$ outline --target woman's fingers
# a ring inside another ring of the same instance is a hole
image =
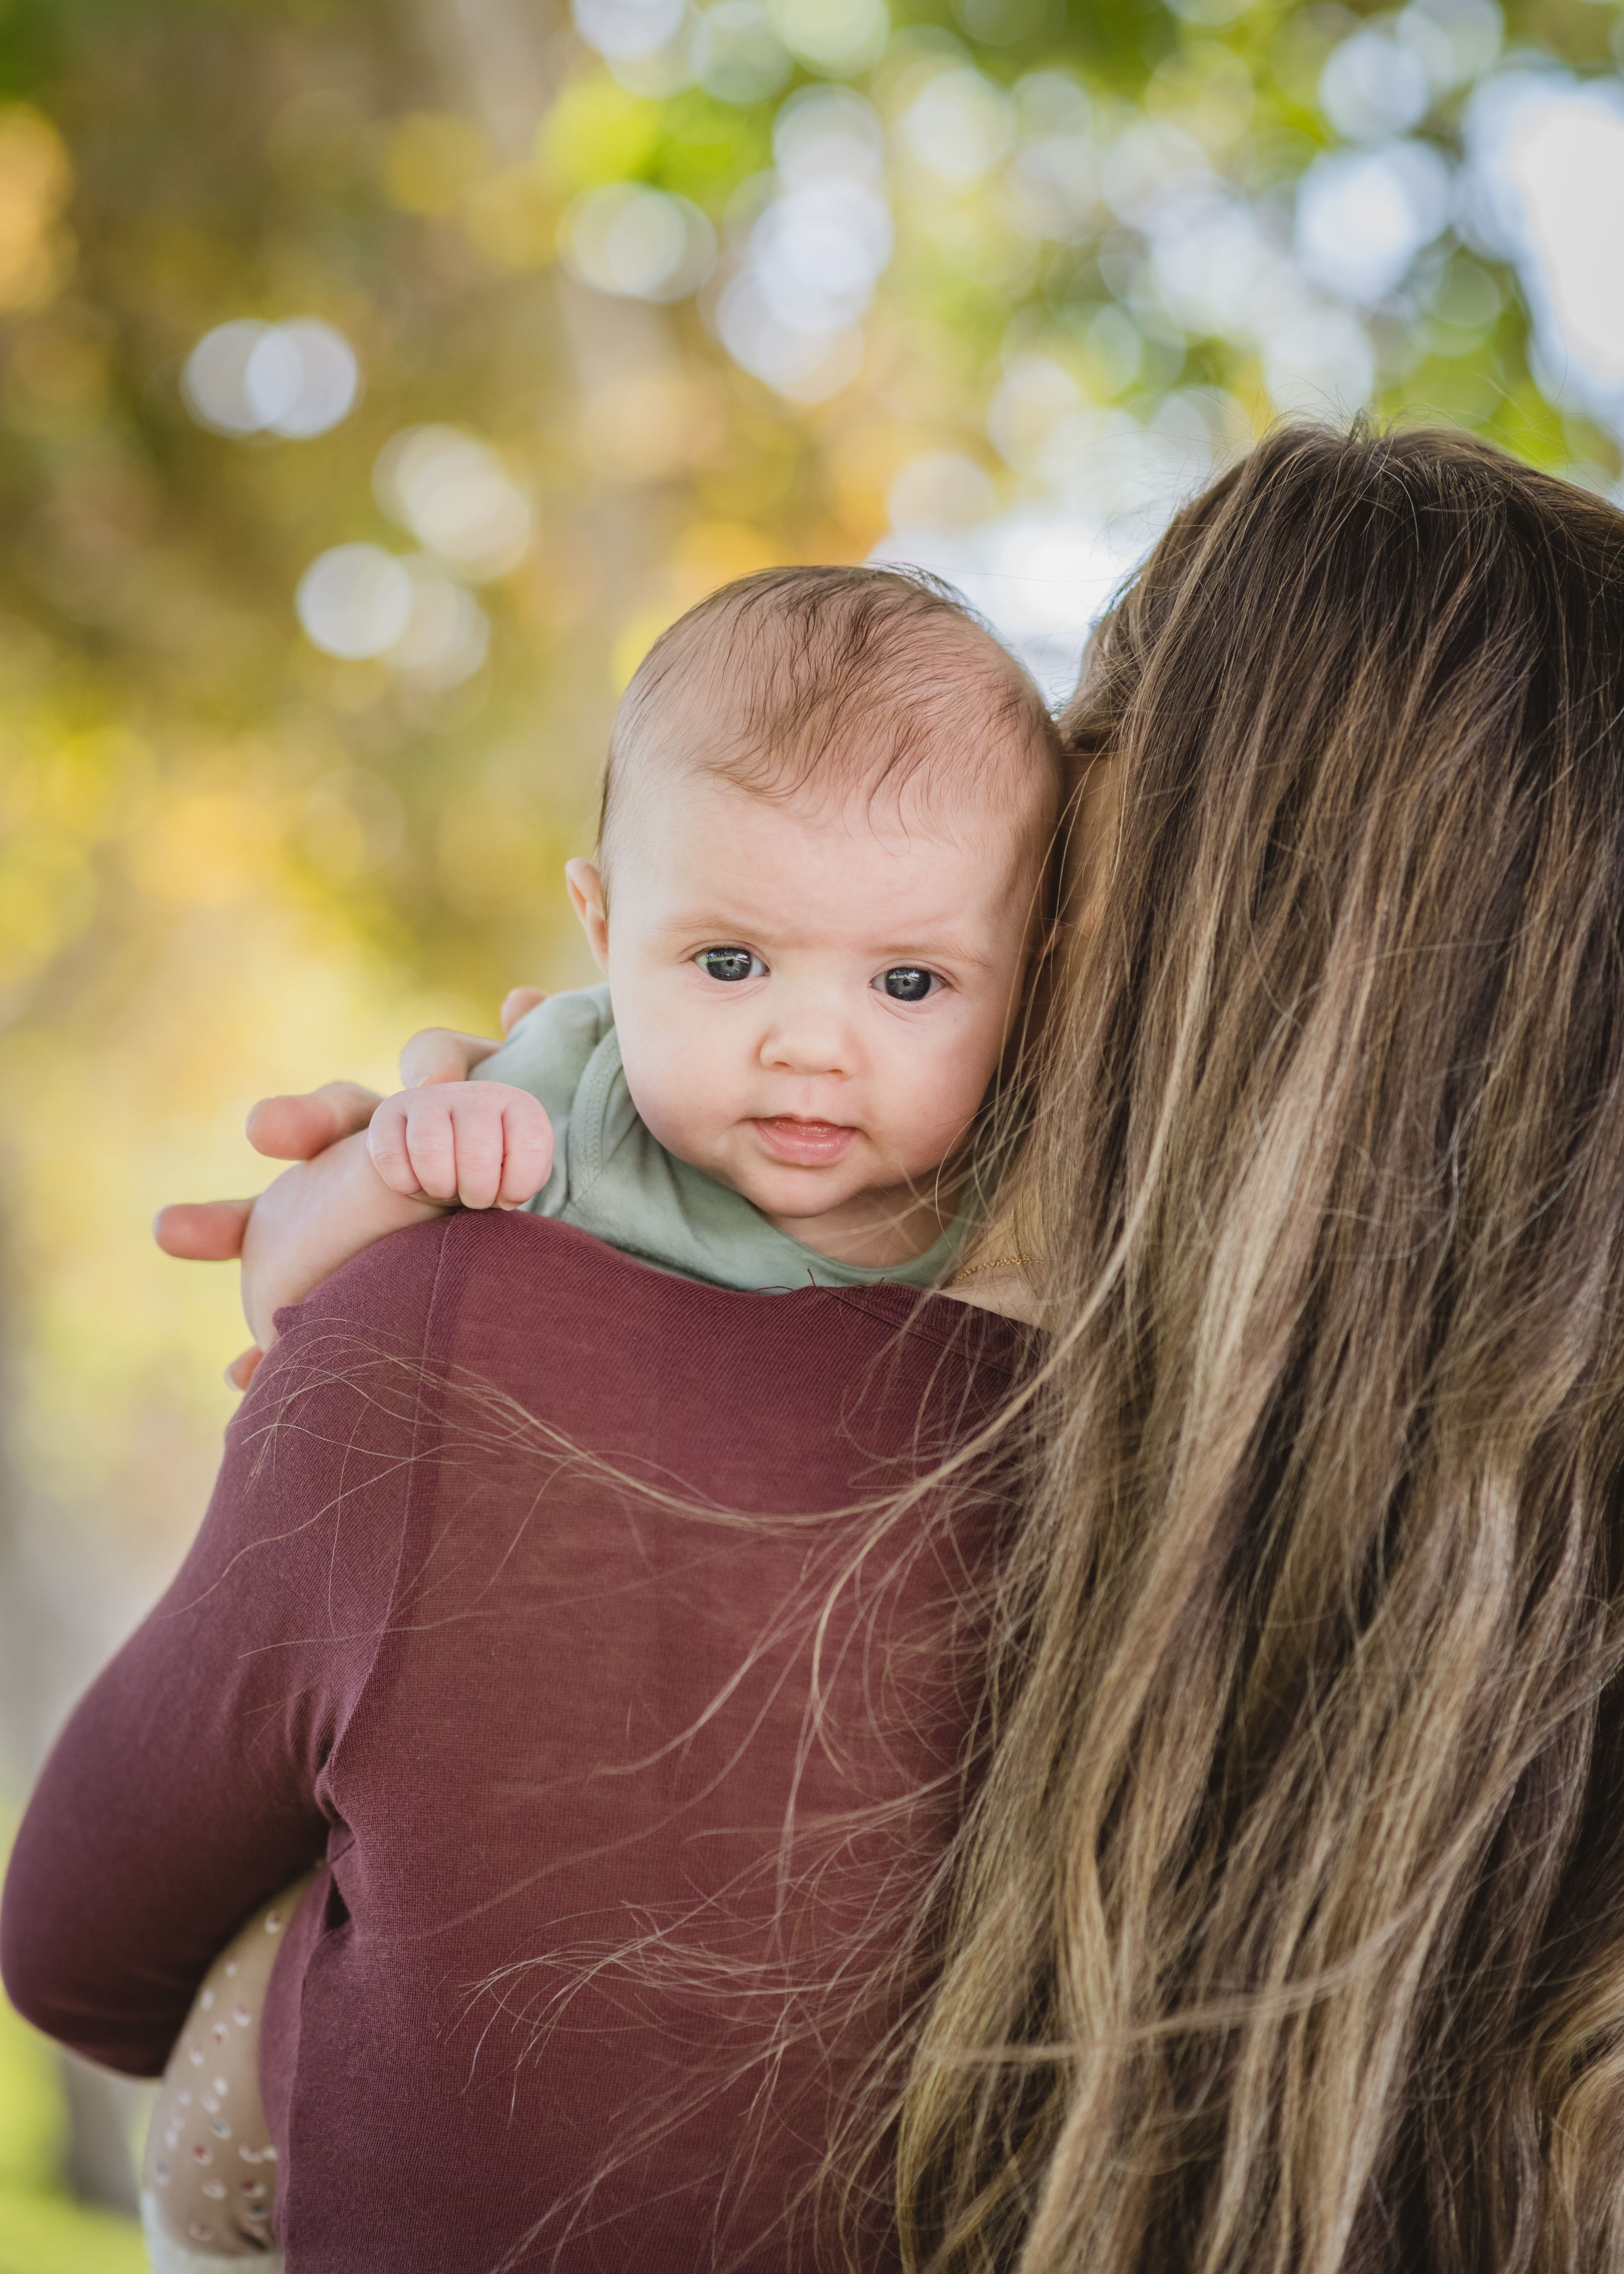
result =
[[[276,1096],[260,1100],[247,1115],[246,1133],[254,1148],[268,1157],[287,1160],[309,1160],[329,1146],[368,1125],[380,1102],[377,1093],[353,1082],[334,1081],[307,1094]]]
[[[271,1158],[309,1160],[341,1139],[367,1126],[379,1103],[377,1094],[357,1084],[338,1081],[305,1095],[274,1097],[259,1101],[249,1113],[246,1131],[256,1149]],[[236,1199],[201,1203],[175,1203],[161,1210],[153,1222],[154,1239],[165,1254],[184,1260],[229,1261],[239,1256],[253,1200]]]
[[[265,1352],[257,1345],[251,1345],[230,1362],[224,1371],[224,1378],[229,1385],[239,1390],[245,1390],[252,1375],[262,1360]]]
[[[473,1067],[494,1054],[501,1045],[494,1040],[441,1028],[433,1028],[416,1033],[402,1049],[399,1060],[402,1082],[408,1088],[466,1081]]]
[[[200,1203],[175,1203],[160,1210],[153,1224],[154,1239],[165,1254],[184,1260],[229,1261],[239,1256],[253,1200],[244,1199]]]
[[[503,1000],[499,1016],[504,1035],[508,1035],[520,1018],[546,999],[545,992],[532,987],[522,986],[511,990]]]

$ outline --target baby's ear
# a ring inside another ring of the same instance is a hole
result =
[[[597,864],[579,856],[566,863],[566,879],[572,904],[586,934],[594,959],[601,970],[606,970],[608,933],[605,894],[602,877]]]

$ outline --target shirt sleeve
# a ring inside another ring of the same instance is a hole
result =
[[[360,1695],[387,1622],[404,1534],[425,1382],[423,1339],[445,1227],[442,1222],[397,1235],[357,1258],[293,1314],[228,1431],[223,1466],[199,1535],[171,1586],[71,1716],[41,1773],[13,1849],[0,1916],[0,1973],[17,2007],[40,2029],[91,2059],[135,2075],[160,2073],[209,1962],[249,1911],[322,1855],[335,1813],[324,1784],[325,1765]]]

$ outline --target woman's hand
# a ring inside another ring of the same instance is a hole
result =
[[[302,1204],[335,1187],[331,1163],[324,1176],[297,1186],[290,1171],[258,1197],[170,1205],[159,1212],[152,1229],[162,1251],[182,1260],[244,1261],[244,1306],[258,1339],[226,1368],[227,1380],[244,1389],[274,1333],[270,1322],[274,1308],[307,1292],[317,1278],[291,1292],[300,1275],[297,1267]],[[312,1164],[348,1141],[361,1140],[380,1100],[375,1091],[340,1081],[307,1094],[261,1099],[247,1116],[246,1133],[256,1150],[271,1158]],[[275,1266],[279,1242],[288,1243],[285,1260],[295,1266],[290,1272]]]
[[[244,1389],[274,1337],[274,1311],[300,1299],[342,1262],[389,1231],[442,1212],[441,1203],[388,1189],[367,1155],[365,1135],[382,1101],[377,1093],[353,1082],[335,1081],[308,1093],[259,1100],[247,1117],[246,1134],[257,1151],[268,1157],[304,1164],[282,1175],[259,1197],[169,1205],[154,1219],[154,1237],[164,1253],[184,1261],[241,1261],[244,1313],[257,1339],[225,1369],[231,1385]],[[412,1037],[401,1055],[402,1079],[413,1088],[462,1080],[500,1046],[493,1042],[447,1029],[427,1029]],[[508,991],[500,1012],[504,1036],[519,1019],[546,998],[538,989],[522,987]]]
[[[246,1133],[254,1148],[268,1157],[290,1161],[309,1160],[344,1136],[366,1127],[380,1100],[376,1093],[354,1083],[337,1081],[308,1094],[273,1097],[258,1102],[247,1117]],[[162,1209],[153,1222],[154,1237],[163,1252],[182,1260],[230,1261],[239,1257],[253,1198],[198,1203],[177,1203]]]

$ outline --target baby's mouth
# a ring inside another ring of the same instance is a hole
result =
[[[785,1116],[756,1118],[754,1125],[765,1148],[775,1158],[788,1164],[813,1166],[829,1165],[841,1158],[859,1133],[853,1126]]]

